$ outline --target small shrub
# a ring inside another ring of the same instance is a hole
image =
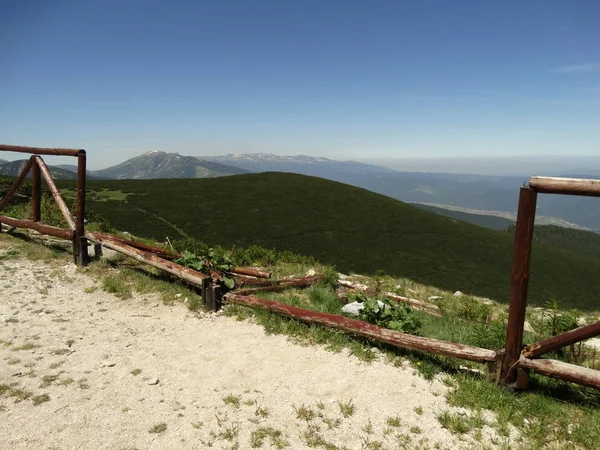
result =
[[[401,304],[392,304],[391,301],[385,298],[380,299],[368,298],[362,294],[358,294],[353,300],[363,303],[364,307],[360,312],[359,316],[363,320],[374,324],[378,326],[406,333],[417,334],[421,324],[420,320],[412,314],[412,310],[408,306]],[[379,302],[384,303],[381,307]]]
[[[151,429],[150,427],[149,433],[153,433],[157,434],[162,433],[167,430],[167,424],[165,423],[161,423],[156,425],[154,425]]]

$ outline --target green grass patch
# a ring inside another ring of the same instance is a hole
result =
[[[401,276],[449,291],[460,290],[466,293],[506,301],[509,293],[509,276],[512,259],[513,239],[511,233],[487,229],[429,212],[366,190],[318,178],[284,173],[261,173],[209,179],[115,180],[88,180],[89,191],[127,193],[127,201],[111,199],[88,202],[90,208],[108,219],[113,226],[140,236],[162,240],[168,235],[172,240],[190,237],[203,240],[211,247],[219,245],[229,248],[258,246],[308,256],[346,272],[374,274],[380,269],[391,275]],[[570,306],[585,310],[596,309],[600,286],[593,282],[600,271],[600,259],[535,241],[532,257],[530,299],[533,304],[542,304],[553,297]],[[60,187],[74,188],[74,181],[59,181]],[[239,217],[244,217],[244,226],[239,226]],[[195,202],[203,207],[190,208]],[[515,187],[515,200],[519,194]]]

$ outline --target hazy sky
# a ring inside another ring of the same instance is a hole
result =
[[[155,148],[196,156],[244,152],[321,155],[336,159],[517,155],[530,154],[600,154],[600,1],[408,1],[394,0],[210,1],[26,1],[0,1],[0,141],[11,144],[84,148],[90,153],[91,166],[106,166]]]

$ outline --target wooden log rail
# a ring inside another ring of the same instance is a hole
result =
[[[593,196],[600,197],[600,180],[544,177],[535,176],[530,178],[529,185],[539,193],[572,195],[585,196]]]
[[[209,276],[191,269],[172,262],[162,258],[149,251],[141,250],[113,239],[108,235],[98,232],[87,232],[85,237],[91,241],[96,242],[107,248],[117,251],[133,258],[143,263],[145,263],[176,276],[193,285],[202,287],[202,280],[209,277]]]
[[[75,221],[72,216],[58,189],[55,184],[49,171],[45,163],[40,156],[34,156],[37,165],[42,175],[45,179],[49,189],[55,200],[66,222],[71,230],[74,231],[76,230],[76,226]]]
[[[516,381],[517,374],[516,367],[522,351],[523,337],[530,269],[531,254],[537,197],[537,193],[534,189],[527,187],[522,187],[520,191],[518,211],[514,240],[513,262],[511,272],[510,298],[505,350],[500,376],[502,382],[509,385]]]
[[[168,260],[173,260],[181,257],[181,253],[167,250],[163,248],[130,240],[105,233],[96,232],[96,236],[103,236],[108,239],[110,239],[135,248],[153,253],[162,258]],[[272,277],[272,272],[265,271],[255,268],[239,267],[231,270],[231,273],[256,278],[263,278],[268,279]]]
[[[543,355],[563,347],[568,346],[587,339],[600,335],[600,320],[595,323],[572,330],[549,338],[536,343],[525,346],[524,350],[522,354],[526,357],[531,359],[538,358]]]
[[[304,288],[312,286],[319,283],[324,279],[324,275],[316,275],[295,279],[273,281],[270,286],[264,286],[241,290],[236,290],[235,293],[239,295],[247,295],[259,292],[276,292],[291,288]]]
[[[29,147],[23,146],[16,146],[12,145],[0,144],[0,151],[4,151],[33,154],[42,155],[72,156],[77,157],[83,152],[84,153],[86,151],[79,149],[50,148]]]
[[[73,240],[74,231],[51,226],[29,220],[13,219],[15,218],[0,215],[0,222],[7,225],[18,228],[27,228],[32,229],[40,233],[64,239]]]
[[[496,351],[424,337],[411,335],[379,327],[370,323],[333,314],[321,313],[273,301],[261,299],[257,297],[242,295],[235,293],[228,293],[223,297],[228,303],[237,304],[268,310],[309,323],[327,326],[360,336],[392,345],[444,356],[454,357],[479,362],[479,363],[494,362],[496,357]]]
[[[96,237],[102,237],[117,242],[145,251],[153,253],[158,256],[164,259],[168,260],[177,259],[182,255],[172,252],[159,247],[146,244],[130,240],[114,235],[99,232],[95,232]]]
[[[519,368],[524,369],[528,369],[543,375],[595,388],[600,389],[600,371],[570,364],[560,361],[545,359],[539,359],[533,360],[522,356],[519,361]]]
[[[411,306],[415,309],[438,317],[442,316],[438,313],[439,307],[435,305],[414,299],[409,298],[398,295],[391,292],[386,292],[384,295],[389,298],[398,301],[406,303]]]

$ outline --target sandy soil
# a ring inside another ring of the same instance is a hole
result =
[[[456,436],[443,428],[435,416],[447,410],[469,414],[446,405],[444,394],[447,389],[439,379],[428,383],[409,368],[395,368],[381,360],[366,364],[343,352],[336,354],[319,347],[305,347],[289,342],[285,336],[266,335],[261,326],[220,315],[191,313],[182,305],[166,306],[152,296],[137,296],[123,301],[99,289],[97,281],[81,273],[72,264],[27,261],[18,257],[0,260],[0,385],[4,386],[4,395],[0,394],[0,447],[4,449],[118,449],[125,448],[152,449],[251,448],[255,447],[300,449],[312,447],[360,449],[393,448],[481,448],[483,442],[493,448],[506,440],[485,425],[478,443],[472,435]],[[351,403],[355,409],[345,417],[339,404]],[[10,244],[0,242],[0,256],[8,251]]]

